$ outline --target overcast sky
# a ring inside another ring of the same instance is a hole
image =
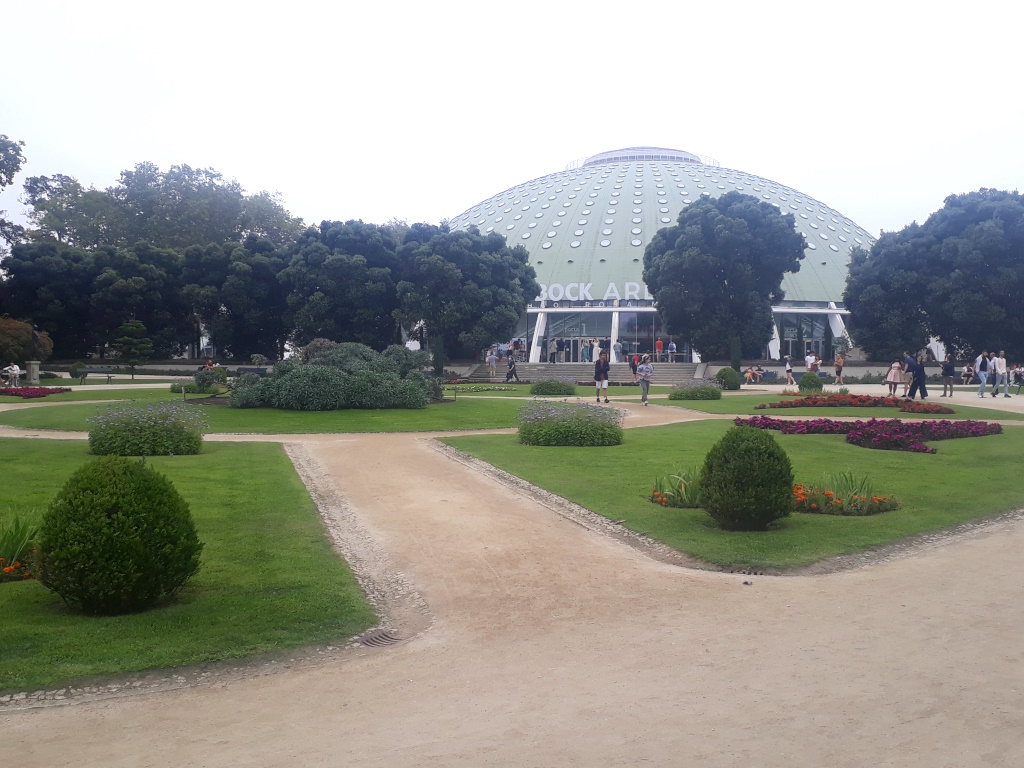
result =
[[[0,133],[25,141],[26,166],[0,205],[17,215],[21,183],[27,175],[66,173],[100,189],[115,183],[121,171],[141,161],[215,168],[250,191],[279,191],[289,211],[309,222],[357,218],[378,223],[394,218],[435,223],[522,181],[560,170],[573,159],[626,146],[649,145],[688,150],[787,185],[832,206],[874,234],[927,218],[948,195],[985,187],[1024,189],[1024,108],[1020,38],[1024,12],[1019,2],[697,3],[520,2],[516,3],[370,2],[42,2],[9,3],[3,12],[3,73],[0,77]]]

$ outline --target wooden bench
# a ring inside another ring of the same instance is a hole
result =
[[[105,375],[107,380],[107,384],[111,384],[113,374],[113,370],[112,366],[105,366],[103,367],[94,367],[82,368],[78,370],[78,376],[79,382],[84,384],[85,379],[90,373],[95,374]]]

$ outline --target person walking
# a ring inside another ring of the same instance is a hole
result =
[[[1004,350],[1000,350],[999,354],[990,362],[994,363],[993,378],[994,382],[992,396],[996,397],[1000,384],[1002,384],[1004,391],[1004,397],[1010,397],[1008,390],[1008,376],[1007,367]]]
[[[836,352],[835,357],[834,366],[836,381],[834,382],[838,385],[843,385],[842,375],[844,362],[841,352]]]
[[[911,368],[911,383],[909,391],[909,399],[913,400],[918,392],[920,391],[922,401],[928,397],[926,385],[927,373],[924,363],[924,355],[918,355]]]
[[[660,337],[656,339],[655,346],[655,359],[658,363],[662,361],[662,355],[664,347],[664,343]]]
[[[953,383],[955,372],[955,365],[951,357],[948,354],[942,364],[941,371],[941,376],[943,387],[943,393],[939,397],[946,397],[948,387],[948,396],[953,397]]]
[[[508,369],[506,374],[505,381],[507,384],[513,377],[518,384],[520,381],[517,374],[515,357],[510,355],[507,361]]]
[[[670,340],[667,348],[669,361],[671,363],[675,363],[675,357],[677,349],[675,342]]]
[[[497,374],[496,372],[496,368],[498,360],[495,349],[493,347],[488,351],[487,356],[488,374],[489,378],[495,378]]]
[[[975,362],[974,368],[975,374],[979,380],[978,398],[984,398],[985,394],[985,388],[987,383],[989,370],[989,362],[987,350],[983,350]]]
[[[896,388],[903,380],[903,362],[899,359],[894,359],[891,363],[884,382],[888,385],[890,397],[896,397]]]
[[[638,376],[637,372],[640,361],[639,354],[635,354],[630,358],[629,363],[632,374],[633,379],[633,383],[638,383]]]
[[[796,385],[796,382],[793,376],[792,359],[790,355],[786,355],[784,359],[785,363],[785,370],[787,378],[787,385]]]
[[[653,373],[653,367],[651,364],[649,354],[644,356],[637,370],[642,391],[642,405],[647,407],[649,390]]]
[[[588,363],[591,361],[590,354],[590,347],[589,340],[585,340],[580,343],[580,362],[584,363]]]
[[[913,381],[913,371],[915,364],[915,359],[910,356],[909,352],[904,351],[903,356],[903,390],[902,397],[907,399],[909,389]]]
[[[609,400],[607,394],[609,374],[610,369],[607,352],[602,351],[599,358],[595,363],[594,379],[597,393],[597,400],[600,404],[601,398],[601,390],[604,389],[604,402],[608,404]]]

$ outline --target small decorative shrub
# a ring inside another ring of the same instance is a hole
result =
[[[81,375],[81,370],[87,367],[84,363],[76,361],[69,368],[69,373],[72,378],[79,378]]]
[[[794,511],[805,513],[851,516],[868,516],[896,509],[902,504],[892,495],[885,497],[875,495],[869,477],[858,477],[851,472],[845,472],[837,475],[826,475],[821,483],[813,486],[806,486],[800,482],[793,487]]]
[[[188,505],[165,476],[139,462],[117,457],[104,457],[84,466],[72,475],[48,508],[38,534],[36,558],[37,578],[66,602],[88,614],[117,614],[144,610],[161,598],[174,593],[198,570],[203,543],[199,542]]]
[[[702,507],[723,529],[742,531],[766,530],[771,523],[790,514],[792,507],[792,489],[794,484],[791,464],[785,452],[767,432],[743,427],[733,427],[707,453],[699,479]]]
[[[572,396],[576,394],[576,385],[574,380],[564,379],[553,377],[548,377],[537,381],[530,386],[529,394],[537,395]]]
[[[672,387],[669,394],[669,400],[719,400],[723,397],[721,387],[708,385],[700,386],[677,386]]]
[[[200,408],[185,403],[164,401],[142,405],[134,402],[112,404],[97,409],[97,416],[90,419],[89,442],[91,452],[100,455],[137,456],[158,455],[191,455],[200,453],[203,432],[208,429],[208,423]]]
[[[8,525],[0,524],[0,583],[7,581],[20,581],[31,577],[27,559],[30,553],[31,545],[38,532],[38,526],[33,526],[21,521],[16,514]]]
[[[798,383],[798,388],[801,393],[814,392],[820,392],[823,388],[823,383],[820,377],[814,371],[808,371],[802,375]]]
[[[694,466],[678,470],[676,474],[657,479],[651,495],[651,501],[665,507],[688,508],[700,508],[701,500],[699,480],[700,471],[698,467]]]
[[[41,371],[39,374],[39,380],[53,380],[61,378],[59,374],[55,372],[49,371]]]
[[[718,371],[715,375],[716,380],[720,383],[722,389],[733,391],[739,390],[742,382],[742,377],[736,370],[730,367],[726,367]]]
[[[528,445],[547,446],[608,446],[621,444],[623,439],[622,416],[617,410],[584,403],[568,403],[532,401],[518,411],[519,428],[518,433],[520,442]]]
[[[170,385],[170,392],[180,394],[183,392],[190,394],[199,394],[204,392],[207,390],[203,390],[193,382],[176,382],[171,384]]]
[[[195,372],[193,379],[200,392],[212,392],[216,387],[226,385],[227,379],[227,372],[225,368],[217,366],[212,368],[203,368]]]

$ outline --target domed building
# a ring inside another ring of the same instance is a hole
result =
[[[495,195],[465,211],[449,223],[453,230],[475,226],[482,232],[500,232],[511,245],[525,245],[542,288],[516,334],[528,340],[530,362],[539,362],[559,345],[565,360],[578,361],[582,339],[600,338],[610,347],[619,342],[626,351],[652,350],[657,339],[676,342],[682,361],[693,356],[686,339],[673,338],[663,329],[652,298],[642,280],[644,249],[659,229],[675,224],[681,210],[702,195],[717,197],[731,191],[746,193],[792,214],[806,241],[806,255],[798,272],[783,277],[784,300],[774,307],[775,335],[765,354],[772,359],[788,353],[800,360],[809,348],[826,359],[831,356],[831,340],[846,335],[842,298],[852,248],[871,246],[875,239],[844,215],[806,194],[769,179],[720,166],[717,161],[685,151],[652,147],[633,147],[599,154],[568,165],[564,170],[526,182]]]

